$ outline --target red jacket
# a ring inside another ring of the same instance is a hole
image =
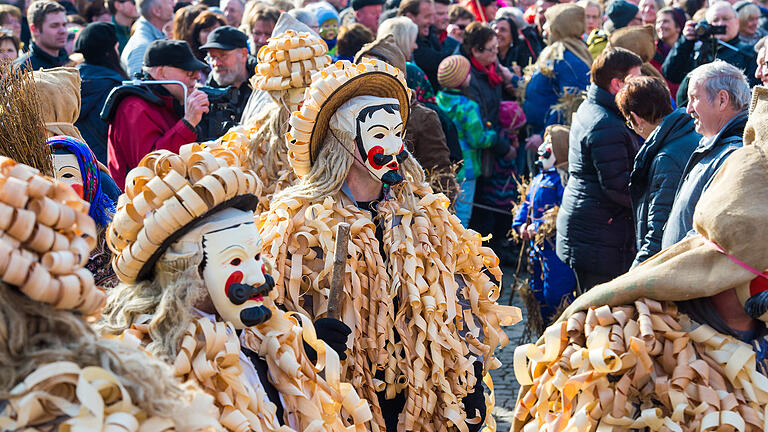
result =
[[[155,150],[164,149],[177,153],[182,145],[196,141],[197,134],[184,123],[174,110],[174,98],[170,96],[160,96],[164,105],[154,104],[147,101],[138,96],[131,95],[122,100],[117,108],[112,122],[109,126],[107,149],[108,166],[110,174],[120,188],[124,189],[126,176],[129,170],[136,167],[145,155]]]

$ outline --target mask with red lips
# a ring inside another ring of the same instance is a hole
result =
[[[229,208],[208,217],[189,233],[173,245],[174,251],[199,249],[203,250],[202,276],[214,307],[223,321],[230,322],[237,329],[255,326],[264,322],[271,317],[271,310],[262,304],[263,297],[268,296],[274,285],[273,279],[265,273],[264,264],[261,258],[261,238],[255,225],[253,212]]]
[[[394,99],[371,96],[360,96],[351,99],[342,105],[334,114],[330,122],[331,129],[345,130],[354,134],[357,148],[369,173],[383,183],[393,185],[402,182],[403,178],[399,171],[400,165],[409,155],[404,146],[404,123],[400,113],[398,100]]]

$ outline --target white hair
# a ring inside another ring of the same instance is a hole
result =
[[[721,60],[716,60],[698,67],[691,72],[689,83],[689,89],[696,85],[701,84],[710,102],[712,102],[717,94],[722,90],[727,92],[732,108],[739,110],[743,110],[747,108],[749,104],[751,95],[750,88],[746,77],[742,71],[736,67]]]
[[[528,26],[523,16],[523,12],[517,7],[503,7],[497,10],[497,12],[494,18],[496,19],[505,18],[511,19],[516,24],[518,31]]]
[[[705,15],[707,21],[711,23],[713,21],[713,17],[716,10],[720,8],[726,8],[733,12],[734,16],[738,16],[734,7],[728,1],[720,0],[711,4],[707,9]]]
[[[377,33],[377,39],[382,39],[390,34],[393,35],[395,43],[402,52],[407,60],[409,60],[413,51],[413,47],[418,35],[418,26],[408,17],[402,16],[400,17],[390,18],[384,21],[379,25]]]
[[[137,0],[136,5],[142,17],[148,19],[154,6],[155,6],[158,0]]]

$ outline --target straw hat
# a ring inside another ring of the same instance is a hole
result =
[[[312,85],[305,91],[305,97],[301,110],[293,113],[289,121],[291,128],[287,134],[289,161],[297,176],[302,177],[308,173],[321,148],[327,132],[330,119],[340,106],[354,97],[367,95],[398,99],[402,118],[406,124],[409,113],[410,91],[407,87],[404,72],[382,61],[373,59],[366,59],[357,64],[353,64],[347,61],[339,61],[312,76]]]
[[[86,315],[92,315],[98,312],[105,302],[105,294],[95,286],[93,276],[84,267],[96,242],[96,225],[88,215],[88,203],[81,200],[72,188],[40,174],[38,170],[0,156],[0,246],[0,280],[17,288],[33,300],[49,304],[58,309],[76,310]]]
[[[615,31],[609,37],[609,43],[611,47],[617,47],[624,48],[634,53],[640,57],[644,63],[650,62],[653,58],[656,51],[654,25],[650,25],[625,27]]]
[[[305,32],[297,33],[290,29],[283,33],[269,39],[267,44],[260,48],[258,54],[258,65],[253,79],[258,89],[265,90],[286,90],[290,88],[300,88],[308,86],[311,82],[311,77],[313,73],[325,67],[331,63],[331,58],[327,55],[328,49],[327,45],[322,38]]]
[[[247,210],[255,209],[262,186],[255,173],[245,168],[247,161],[247,152],[245,146],[229,143],[220,147],[203,149],[199,144],[189,144],[181,147],[178,155],[165,149],[150,153],[127,175],[125,192],[119,199],[117,212],[107,231],[107,244],[114,253],[112,264],[118,278],[125,283],[133,283],[150,277],[155,263],[169,246],[194,227],[196,222],[219,210],[231,207]]]

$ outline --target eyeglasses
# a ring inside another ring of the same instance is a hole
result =
[[[233,53],[236,50],[226,50],[224,53],[220,54],[214,54],[210,53],[210,52],[206,55],[205,60],[207,63],[211,64],[215,61],[222,61],[229,58]]]
[[[487,51],[494,52],[498,52],[499,48],[497,44],[496,46],[489,47],[483,47],[479,49],[477,50],[481,52]]]
[[[455,24],[456,27],[461,30],[465,30],[467,26],[466,24]]]

